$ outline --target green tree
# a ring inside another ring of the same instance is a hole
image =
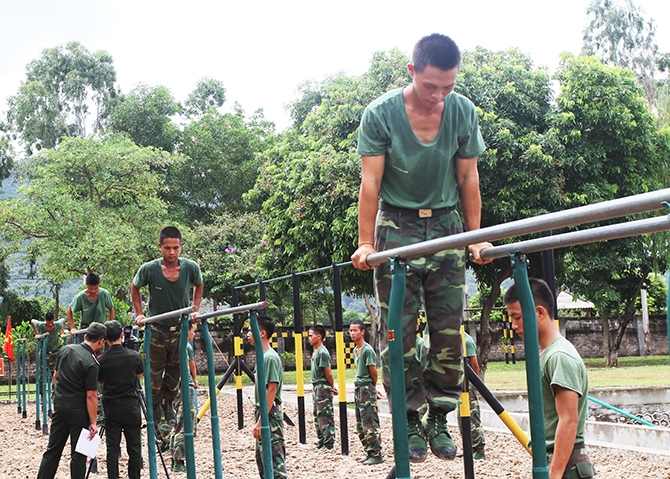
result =
[[[128,94],[121,97],[110,118],[110,127],[115,131],[127,133],[138,146],[145,147],[152,146],[170,152],[174,150],[179,137],[179,130],[170,117],[180,112],[180,107],[166,87],[161,86],[151,87],[141,84]]]
[[[479,47],[473,51],[464,53],[460,73],[456,85],[456,91],[471,99],[478,109],[480,126],[487,148],[478,163],[482,201],[482,227],[496,225],[562,208],[563,179],[555,155],[561,148],[555,136],[550,133],[545,118],[551,108],[551,96],[550,77],[544,69],[535,67],[531,59],[517,50],[491,51]],[[500,258],[485,266],[472,265],[480,288],[481,320],[480,348],[479,361],[484,375],[491,346],[489,323],[493,309],[501,294],[501,283],[512,274],[509,258]],[[541,264],[533,258],[532,265]]]
[[[2,240],[15,250],[28,253],[26,259],[35,261],[37,275],[57,285],[93,270],[100,272],[105,277],[104,282],[111,290],[125,291],[138,265],[154,256],[157,227],[165,222],[167,217],[167,206],[156,195],[163,186],[163,180],[154,170],[169,168],[183,161],[182,157],[152,148],[140,148],[127,137],[113,135],[102,138],[65,138],[58,150],[44,150],[19,166],[20,197],[0,200],[0,222],[3,232]]]
[[[170,169],[167,174],[167,190],[162,194],[164,198],[179,209],[181,215],[191,224],[196,222],[207,223],[211,221],[212,215],[221,212],[242,212],[248,209],[241,196],[254,186],[262,160],[261,152],[274,143],[274,125],[265,120],[262,111],[257,111],[247,122],[242,112],[223,114],[211,109],[201,118],[186,126],[182,136],[181,152],[189,157],[189,161]]]
[[[103,126],[116,93],[114,85],[116,78],[112,57],[105,51],[90,52],[78,42],[71,42],[65,45],[43,50],[41,57],[27,64],[26,79],[21,85],[17,94],[8,99],[8,119],[13,130],[17,131],[29,155],[41,149],[48,149],[56,147],[61,137],[84,137],[90,132],[98,132]]]
[[[225,87],[221,81],[209,78],[204,78],[198,82],[194,91],[190,93],[185,103],[184,113],[191,118],[199,118],[208,112],[210,108],[217,108],[222,106],[225,101],[226,95]]]
[[[631,70],[605,65],[596,57],[575,57],[565,54],[556,75],[562,90],[557,99],[557,110],[551,117],[552,128],[563,144],[561,159],[565,186],[565,195],[572,207],[641,193],[661,188],[667,175],[670,143],[656,127],[656,121],[645,100],[644,91],[636,82]],[[603,326],[606,361],[609,366],[616,366],[619,349],[625,329],[634,316],[635,304],[642,286],[651,271],[666,271],[667,235],[657,234],[575,247],[565,252],[566,264],[565,282],[572,291],[593,301],[599,312]],[[608,318],[617,318],[616,325],[612,325]]]
[[[619,66],[631,69],[640,85],[644,88],[647,101],[653,105],[655,100],[656,80],[657,68],[662,67],[663,57],[659,55],[659,50],[656,41],[656,27],[653,20],[645,18],[644,13],[632,0],[625,0],[622,4],[611,0],[593,0],[586,11],[590,22],[584,32],[584,40],[583,53],[587,55],[596,55],[611,66]]]

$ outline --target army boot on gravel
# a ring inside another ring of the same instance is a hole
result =
[[[408,412],[407,416],[408,426],[408,434],[409,456],[410,461],[416,463],[425,461],[427,454],[427,445],[424,430],[418,412]]]
[[[454,459],[456,455],[456,447],[449,433],[447,425],[446,414],[432,411],[430,409],[423,418],[421,422],[432,451],[435,456],[442,459]]]

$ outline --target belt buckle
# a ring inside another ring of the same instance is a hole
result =
[[[169,328],[170,333],[171,332],[173,332],[177,331],[178,327],[177,329],[177,326],[173,326]]]
[[[420,219],[421,218],[428,218],[432,217],[432,209],[419,209],[418,211]]]

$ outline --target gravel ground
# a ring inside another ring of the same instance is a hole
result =
[[[351,419],[348,426],[350,447],[349,456],[341,456],[338,429],[335,452],[313,452],[311,448],[316,439],[311,411],[307,415],[307,445],[300,445],[298,427],[285,427],[288,477],[300,479],[325,479],[384,478],[393,464],[391,420],[382,421],[385,463],[375,466],[363,466],[356,462],[364,456]],[[34,409],[28,408],[28,419],[21,419],[15,403],[0,404],[0,479],[31,479],[36,476],[42,454],[46,448],[47,437],[35,429]],[[259,478],[254,457],[254,440],[251,435],[253,405],[245,398],[245,429],[237,430],[236,397],[223,393],[219,397],[218,405],[222,452],[223,478]],[[532,478],[532,459],[511,435],[487,433],[486,461],[475,461],[475,477],[495,479],[508,478]],[[670,479],[670,462],[648,460],[643,456],[619,456],[597,448],[591,448],[590,453],[600,479],[643,478]],[[458,458],[453,461],[441,461],[430,454],[424,463],[411,465],[411,478],[464,478],[463,460]],[[197,477],[214,478],[209,414],[199,425],[196,437]],[[69,479],[69,444],[64,451],[56,479]],[[99,451],[99,471],[97,475],[91,474],[91,478],[106,478],[104,440]],[[287,406],[286,413],[297,423],[297,408]],[[126,463],[124,458],[121,458],[121,477],[126,477]],[[170,473],[170,478],[181,479],[186,478],[186,473]],[[460,437],[457,429],[451,429],[454,439],[459,445]],[[142,478],[149,478],[148,469],[143,469]],[[165,473],[159,468],[158,477],[165,478]]]

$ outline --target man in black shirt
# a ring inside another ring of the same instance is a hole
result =
[[[43,455],[37,479],[54,479],[63,450],[69,436],[71,444],[71,453],[70,470],[72,479],[84,479],[86,471],[86,456],[74,451],[82,429],[89,429],[89,439],[93,438],[97,432],[96,418],[98,402],[96,389],[99,369],[95,353],[101,349],[106,335],[106,327],[99,323],[91,323],[86,334],[84,343],[67,345],[60,350],[53,375],[54,387],[54,395],[53,400],[54,408],[47,450]]]
[[[139,401],[137,393],[137,380],[143,376],[143,366],[139,353],[133,350],[127,349],[122,346],[122,336],[123,328],[118,321],[113,320],[105,323],[107,330],[107,342],[110,349],[99,357],[100,366],[98,381],[103,384],[103,402],[105,417],[108,479],[119,479],[119,470],[118,461],[120,453],[121,432],[123,431],[126,441],[128,457],[128,478],[133,479],[139,479],[142,464],[141,453],[141,418]]]

